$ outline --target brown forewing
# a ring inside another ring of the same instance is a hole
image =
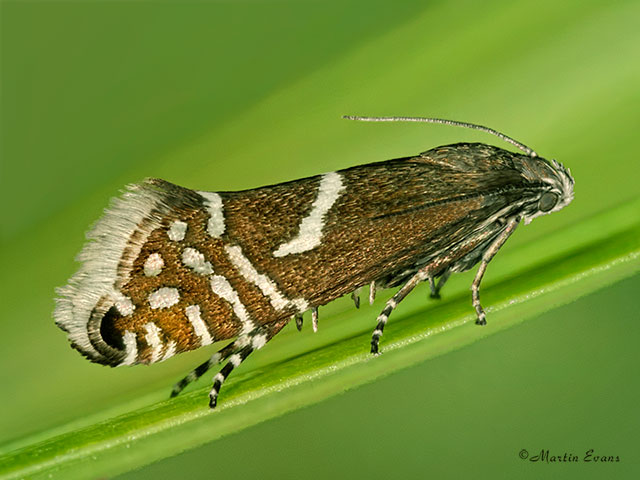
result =
[[[225,195],[225,214],[229,241],[241,246],[245,254],[258,270],[269,275],[289,298],[302,296],[313,306],[324,304],[369,282],[386,276],[439,252],[451,264],[500,230],[500,224],[477,233],[478,225],[507,205],[516,193],[496,194],[504,185],[484,189],[478,181],[481,177],[454,163],[443,165],[444,151],[439,151],[435,161],[426,156],[395,160],[351,168],[340,172],[346,189],[326,215],[321,244],[310,251],[278,258],[272,254],[280,244],[296,236],[301,221],[309,212],[317,193],[320,176],[295,182]],[[512,188],[518,177],[511,175],[507,157],[503,168],[509,173],[501,178]]]
[[[490,151],[482,150],[474,172],[469,170],[474,159],[450,155],[446,146],[419,156],[376,163],[340,171],[345,188],[325,217],[321,244],[308,251],[279,258],[272,255],[279,245],[297,236],[301,220],[307,216],[318,193],[320,176],[246,191],[222,193],[226,232],[217,240],[205,232],[209,215],[196,193],[164,182],[156,184],[165,194],[175,213],[163,220],[163,226],[152,232],[131,264],[121,291],[132,299],[137,308],[132,315],[115,319],[114,326],[118,332],[134,331],[144,338],[144,324],[154,321],[167,339],[176,341],[178,352],[199,347],[199,342],[184,312],[188,305],[200,305],[202,317],[215,340],[231,338],[239,333],[241,325],[228,302],[212,293],[209,277],[196,274],[181,262],[183,248],[192,247],[203,253],[217,275],[223,275],[236,291],[256,325],[272,322],[295,313],[292,307],[277,311],[257,287],[244,279],[225,253],[224,245],[238,245],[259,273],[267,275],[288,299],[303,297],[312,306],[322,305],[365,284],[394,274],[438,255],[442,268],[463,256],[499,230],[499,226],[478,233],[477,226],[512,201],[518,179],[511,172],[508,155],[501,162],[486,163],[494,169],[497,163],[503,169],[492,176],[504,183],[487,187],[479,181],[487,176],[476,170]],[[180,290],[180,301],[168,309],[152,310],[147,300],[150,293],[161,287],[174,287]],[[147,278],[143,273],[145,259],[155,251],[162,255],[165,265],[160,275]],[[167,230],[174,220],[185,221],[188,226],[184,241],[167,242]],[[149,357],[148,346],[139,344],[141,358]],[[498,194],[507,185],[509,191]]]

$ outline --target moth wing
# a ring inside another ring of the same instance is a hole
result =
[[[391,280],[439,256],[451,263],[462,258],[498,234],[502,226],[498,219],[518,194],[514,187],[520,181],[511,161],[511,153],[497,148],[470,144],[470,153],[459,155],[460,146],[442,147],[418,156],[365,165],[293,182],[231,194],[225,200],[225,214],[230,236],[257,271],[268,275],[287,298],[302,298],[311,306],[324,304],[374,280]],[[490,160],[492,154],[501,156],[498,162]],[[447,259],[444,253],[453,251],[454,255]],[[478,164],[470,160],[476,155]]]
[[[78,258],[82,266],[65,287],[60,288],[54,315],[57,325],[68,333],[72,345],[92,361],[113,366],[158,362],[179,353],[231,337],[253,327],[234,302],[233,289],[222,275],[216,276],[211,265],[224,256],[223,241],[207,232],[212,215],[208,208],[212,197],[157,179],[151,179],[141,183],[128,186],[127,191],[115,199],[87,236],[88,241]],[[215,294],[214,284],[225,294]]]

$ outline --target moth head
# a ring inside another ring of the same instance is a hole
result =
[[[574,194],[573,190],[574,180],[569,170],[555,160],[549,162],[544,159],[537,157],[532,157],[526,163],[527,167],[523,173],[531,181],[538,184],[537,194],[527,206],[523,215],[525,224],[530,223],[534,218],[560,210],[570,203],[573,199]]]

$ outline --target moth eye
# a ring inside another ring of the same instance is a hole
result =
[[[557,194],[549,192],[545,192],[542,196],[539,201],[539,205],[538,207],[540,211],[544,212],[548,212],[552,210],[556,205],[559,199]]]

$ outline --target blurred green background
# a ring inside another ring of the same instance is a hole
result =
[[[410,155],[438,145],[460,141],[499,142],[479,133],[438,126],[356,124],[339,119],[342,114],[439,116],[484,124],[502,131],[570,167],[576,178],[576,199],[567,209],[518,230],[489,268],[484,289],[502,272],[513,272],[514,265],[503,262],[564,228],[580,224],[640,198],[640,176],[635,142],[640,122],[639,2],[635,1],[405,1],[255,1],[229,2],[2,2],[2,154],[0,163],[2,295],[0,377],[3,387],[0,439],[1,452],[164,399],[165,389],[207,355],[196,351],[152,367],[114,370],[88,363],[72,350],[51,319],[54,287],[62,285],[78,266],[72,260],[82,246],[84,232],[123,185],[152,175],[196,189],[235,190],[288,180],[371,161]],[[394,374],[389,377],[129,474],[127,478],[162,477],[188,468],[202,478],[243,470],[268,477],[313,477],[454,476],[461,473],[492,477],[548,474],[581,478],[605,474],[620,478],[639,473],[638,448],[638,312],[636,304],[639,275],[464,348]],[[578,453],[588,448],[623,457],[614,465],[542,465],[523,462],[516,456],[522,448]],[[284,352],[300,338],[309,350],[327,342],[322,329],[315,337],[286,329],[277,345]],[[331,323],[331,313],[350,309],[346,298],[320,311],[335,336],[342,327]],[[470,276],[464,274],[449,284],[446,295],[467,292]],[[604,224],[584,234],[605,238],[618,227]],[[261,358],[251,358],[246,371],[268,363],[268,348]],[[364,311],[374,322],[376,307]],[[581,242],[576,233],[565,242]]]

